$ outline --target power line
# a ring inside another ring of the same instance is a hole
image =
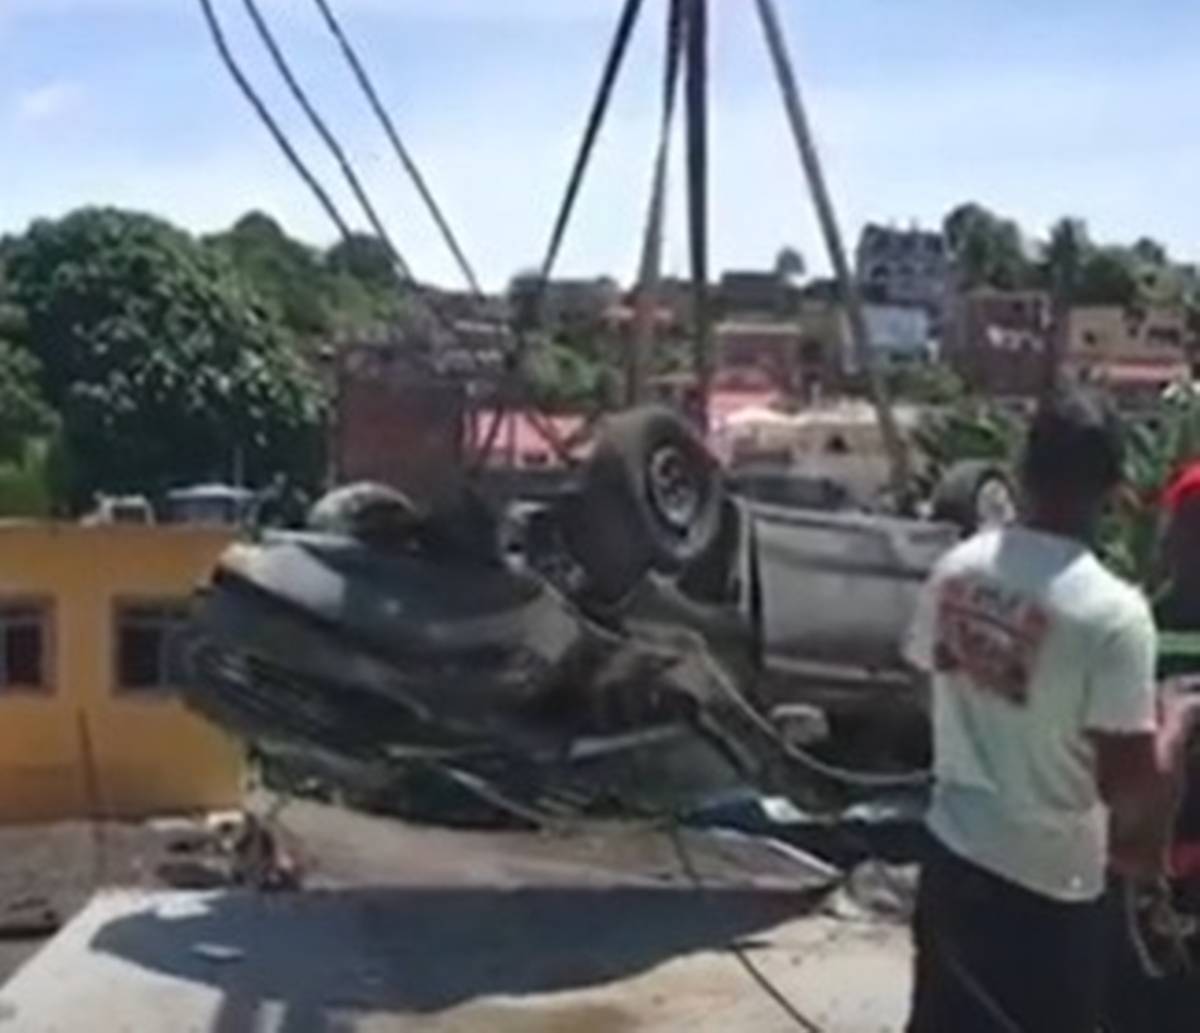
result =
[[[414,184],[471,290],[478,298],[483,292],[473,268],[466,256],[411,153],[404,144],[370,77],[327,0],[314,0],[329,30],[336,40],[359,85],[386,134],[398,159]]]
[[[212,4],[212,0],[198,0],[214,44],[227,71],[292,167],[313,194],[344,240],[350,241],[354,238],[351,230],[331,197],[299,155],[241,69],[231,51]]]
[[[409,281],[413,279],[411,269],[396,247],[344,149],[299,82],[258,6],[256,0],[243,0],[243,4],[276,68],[294,98],[334,158],[378,239],[382,242],[403,278]]]

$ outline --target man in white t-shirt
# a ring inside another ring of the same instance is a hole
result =
[[[1122,472],[1120,425],[1099,403],[1081,395],[1061,395],[1043,405],[1031,427],[1022,467],[1027,507],[1022,523],[973,536],[939,561],[922,594],[905,648],[911,662],[932,676],[935,784],[928,822],[931,838],[914,920],[916,981],[909,1033],[1094,1033],[1099,1023],[1105,958],[1102,899],[1109,856],[1109,813],[1143,807],[1164,785],[1184,717],[1160,725],[1155,684],[1155,626],[1143,595],[1107,571],[1088,546],[1096,523]]]

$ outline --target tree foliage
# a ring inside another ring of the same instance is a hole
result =
[[[802,279],[806,272],[806,264],[802,254],[798,249],[792,246],[784,246],[778,251],[775,262],[775,272],[781,279]]]
[[[1020,228],[1015,221],[998,216],[977,203],[966,203],[952,210],[944,220],[943,231],[963,288],[991,287],[1001,289],[1014,289],[1029,285],[1032,275],[1032,267],[1025,253]]]
[[[181,482],[229,474],[237,463],[250,480],[264,480],[277,471],[309,481],[319,467],[322,397],[316,381],[295,350],[294,341],[253,288],[238,276],[220,252],[152,217],[109,209],[84,209],[57,221],[38,221],[11,249],[7,259],[8,295],[26,313],[28,350],[40,363],[40,381],[46,399],[59,413],[71,473],[70,496],[79,505],[97,490],[155,492]]]
[[[229,231],[209,237],[206,243],[229,261],[243,283],[303,345],[320,345],[333,336],[351,336],[406,321],[412,313],[405,287],[397,280],[391,258],[384,243],[362,234],[322,252],[288,236],[276,222],[264,213],[252,212],[241,218]]]
[[[229,231],[208,238],[208,244],[222,253],[242,280],[284,325],[300,336],[327,334],[332,328],[324,257],[317,251],[289,237],[275,220],[260,212],[250,212],[237,221]]]
[[[34,356],[24,349],[0,339],[0,462],[19,462],[24,458],[28,443],[34,440],[49,438],[57,429],[57,417],[43,396],[40,385],[40,366]]]

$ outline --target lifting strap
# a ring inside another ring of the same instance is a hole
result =
[[[650,197],[644,232],[635,303],[634,330],[627,367],[626,404],[633,406],[646,401],[647,378],[655,336],[664,231],[667,180],[671,138],[678,87],[687,0],[670,0],[668,13],[667,44],[663,90],[663,103]]]
[[[688,0],[689,6],[686,29],[687,166],[690,252],[693,304],[694,363],[697,381],[698,411],[694,414],[703,433],[708,431],[709,400],[713,370],[713,356],[709,302],[708,267],[709,232],[708,217],[708,0]]]
[[[805,113],[798,84],[774,0],[756,0],[761,22],[801,164],[805,174],[842,301],[847,311],[851,341],[858,362],[865,376],[889,464],[891,484],[898,505],[905,506],[911,492],[911,481],[907,451],[894,417],[870,342],[858,283],[850,269],[831,200]]]

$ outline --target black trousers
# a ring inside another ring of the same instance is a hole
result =
[[[1100,1024],[1105,973],[1107,929],[1102,901],[1080,904],[1058,902],[1029,891],[967,862],[931,838],[923,867],[914,918],[915,981],[909,1033],[1095,1033]]]

